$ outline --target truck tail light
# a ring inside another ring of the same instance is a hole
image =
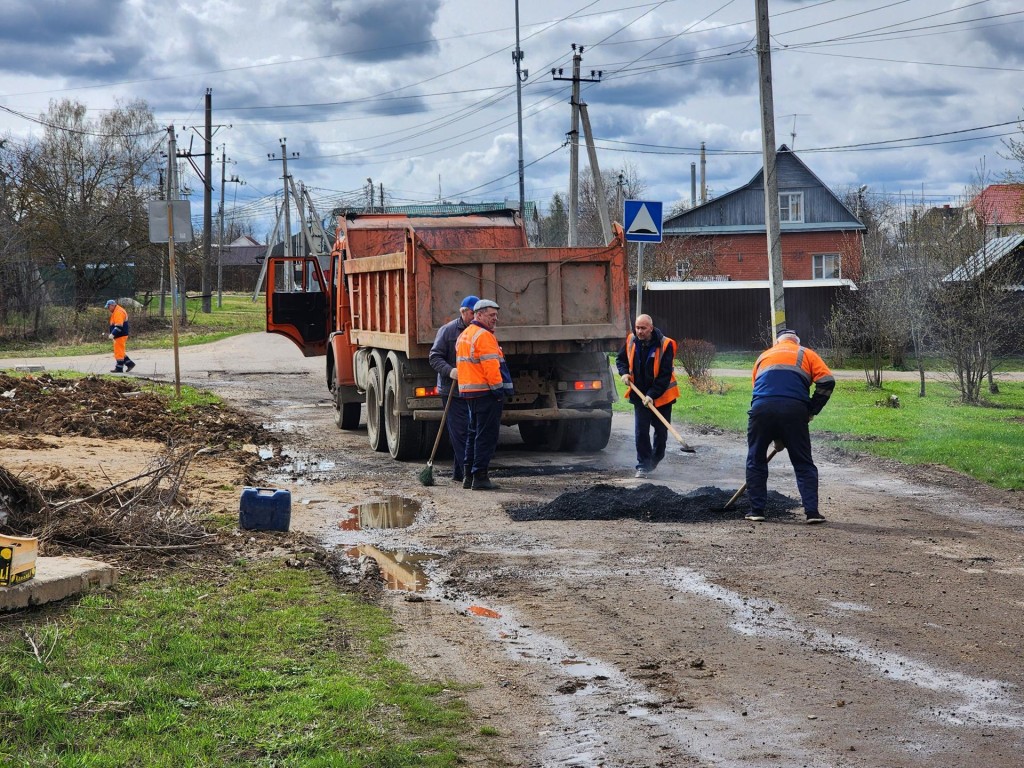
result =
[[[439,396],[439,390],[436,385],[431,387],[418,387],[414,389],[414,397],[424,397]]]
[[[573,382],[573,386],[576,391],[597,390],[602,389],[602,382],[599,380],[592,380],[590,381],[577,381]]]

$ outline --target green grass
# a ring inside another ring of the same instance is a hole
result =
[[[1000,382],[1000,394],[988,395],[986,407],[962,406],[952,385],[929,381],[925,398],[918,397],[918,382],[889,382],[881,390],[868,388],[864,383],[840,380],[827,407],[811,424],[812,438],[827,438],[847,449],[914,464],[942,464],[1001,489],[1024,490],[1024,464],[1019,457],[1024,431],[1024,382]],[[681,396],[673,408],[674,421],[696,425],[708,425],[739,433],[738,440],[743,440],[752,388],[748,378],[721,379],[728,391],[722,395],[697,393],[682,379]],[[875,404],[893,395],[898,396],[902,407],[892,409]],[[633,407],[620,400],[615,409],[628,412]]]
[[[184,569],[156,580],[125,580],[113,591],[92,593],[68,611],[47,610],[24,627],[39,649],[40,663],[15,620],[0,627],[0,723],[0,765],[30,768],[126,766],[275,766],[280,767],[455,766],[471,748],[460,740],[470,735],[466,706],[441,684],[418,682],[405,668],[389,660],[385,651],[392,626],[382,611],[342,592],[322,570],[285,568],[279,560],[266,559],[204,569]]]

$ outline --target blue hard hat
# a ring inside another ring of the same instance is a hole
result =
[[[113,299],[108,299],[105,304],[105,308],[110,308],[110,307],[115,305],[116,301]]]
[[[459,309],[473,309],[476,304],[480,300],[477,296],[469,295],[462,302]]]

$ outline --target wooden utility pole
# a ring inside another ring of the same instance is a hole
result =
[[[580,70],[584,46],[573,43],[571,47],[574,52],[573,59],[573,73],[571,78],[562,77],[563,69],[551,69],[553,80],[572,80],[571,108],[572,106],[571,129],[569,133],[570,149],[570,176],[568,226],[568,247],[577,246],[579,196],[578,192],[579,180],[578,168],[579,152],[579,99],[581,82],[599,82],[600,78],[592,70],[590,78],[580,78]]]
[[[204,161],[204,194],[203,201],[204,207],[203,252],[201,278],[202,311],[209,314],[212,310],[211,287],[212,257],[211,253],[212,231],[212,106],[212,89],[207,87],[205,97],[205,114],[204,137],[205,142]]]
[[[778,331],[786,326],[778,189],[778,181],[776,171],[776,156],[768,4],[767,0],[755,0],[762,132],[763,174],[771,315],[772,338],[776,337]]]

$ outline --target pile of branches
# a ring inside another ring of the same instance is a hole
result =
[[[176,450],[168,449],[143,473],[83,497],[52,503],[37,489],[26,484],[0,467],[0,530],[18,536],[39,537],[41,554],[52,555],[74,552],[101,553],[127,559],[162,557],[172,559],[217,543],[217,536],[206,531],[200,521],[202,512],[189,506],[182,486],[192,458],[209,449],[193,449]]]

